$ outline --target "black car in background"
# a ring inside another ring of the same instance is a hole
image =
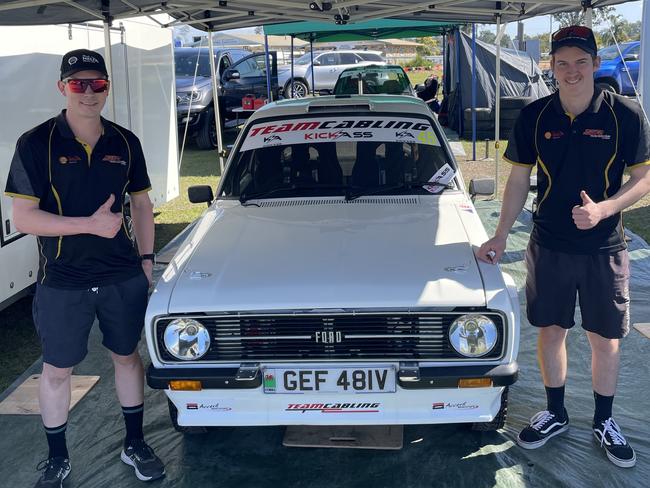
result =
[[[187,47],[174,49],[176,81],[177,116],[179,132],[182,136],[185,132],[186,125],[188,130],[187,138],[194,137],[198,147],[202,149],[211,149],[217,146],[214,112],[213,87],[210,75],[210,62],[207,48],[192,48]],[[223,128],[234,126],[236,120],[245,119],[250,112],[244,112],[240,114],[233,113],[233,109],[242,106],[242,98],[248,95],[267,98],[266,66],[264,53],[253,54],[243,49],[214,49],[214,56],[218,79],[217,84],[219,104]],[[276,52],[271,52],[271,91],[273,99],[277,99],[278,90],[277,61]]]

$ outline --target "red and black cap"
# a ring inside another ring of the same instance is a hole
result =
[[[104,58],[99,54],[97,52],[85,49],[79,49],[68,52],[63,56],[61,66],[61,74],[60,79],[62,80],[72,75],[76,72],[90,70],[100,72],[108,79],[108,74],[105,63]]]
[[[562,28],[552,34],[551,54],[554,54],[559,48],[570,46],[577,47],[594,56],[597,56],[597,47],[595,38],[592,30],[585,26],[574,25]]]

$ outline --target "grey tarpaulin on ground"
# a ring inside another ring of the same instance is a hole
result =
[[[517,433],[545,402],[536,360],[535,331],[524,321],[521,332],[520,378],[511,390],[508,422],[505,429],[496,433],[471,432],[463,425],[406,426],[404,430],[404,448],[400,451],[368,451],[341,449],[298,449],[281,447],[284,428],[217,428],[206,435],[185,437],[171,428],[164,392],[147,389],[145,426],[147,439],[167,465],[167,477],[149,486],[183,488],[228,487],[374,487],[572,487],[646,487],[650,478],[650,439],[647,416],[649,404],[650,341],[634,331],[623,341],[621,372],[614,413],[629,441],[637,449],[638,462],[636,468],[625,470],[611,464],[594,441],[590,428],[593,409],[590,375],[590,353],[585,335],[578,325],[569,335],[568,345],[570,361],[566,400],[572,426],[568,434],[552,440],[543,448],[533,451],[522,450],[513,443]],[[68,488],[124,488],[144,486],[118,458],[124,433],[122,417],[113,389],[112,370],[108,353],[101,348],[99,334],[95,328],[88,357],[75,371],[79,374],[100,374],[101,381],[74,410],[69,421],[68,436],[73,471],[64,484]],[[47,451],[40,418],[32,416],[0,416],[0,453],[0,485],[10,487],[31,487],[37,478],[35,467]],[[633,238],[630,244],[632,275],[632,321],[647,322],[650,314],[650,249],[640,238]],[[531,225],[530,214],[524,211],[515,225],[502,266],[522,287],[525,277],[523,255]],[[499,210],[498,203],[484,202],[477,205],[488,232],[495,228]]]

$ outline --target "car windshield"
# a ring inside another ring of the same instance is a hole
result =
[[[206,51],[197,56],[197,52],[190,52],[176,53],[174,58],[175,60],[175,73],[177,77],[193,77],[195,73],[197,57],[199,66],[195,74],[199,77],[211,77],[210,62],[209,57],[207,51]]]
[[[600,56],[601,60],[613,60],[619,57],[619,52],[617,46],[613,45],[615,46],[610,46],[602,49],[598,51],[598,56]]]
[[[355,69],[342,73],[337,81],[334,90],[334,95],[355,94],[361,93],[365,94],[411,94],[410,83],[405,73],[400,69],[370,70]],[[359,84],[361,84],[361,92],[359,90]]]
[[[297,118],[268,122],[260,122],[248,128],[237,154],[229,164],[221,194],[226,197],[238,198],[243,201],[258,198],[277,198],[323,196],[343,196],[350,199],[367,194],[377,195],[436,194],[448,188],[455,188],[456,163],[440,142],[442,137],[429,119],[409,117],[383,116],[340,116]]]

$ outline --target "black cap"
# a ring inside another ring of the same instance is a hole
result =
[[[597,47],[595,38],[592,30],[585,26],[574,25],[562,28],[552,34],[551,54],[554,54],[559,48],[570,46],[577,47],[594,56],[597,56]]]
[[[61,74],[60,79],[62,80],[80,71],[90,70],[99,72],[108,78],[108,74],[103,56],[93,51],[85,49],[79,49],[68,52],[63,56],[61,66]]]

